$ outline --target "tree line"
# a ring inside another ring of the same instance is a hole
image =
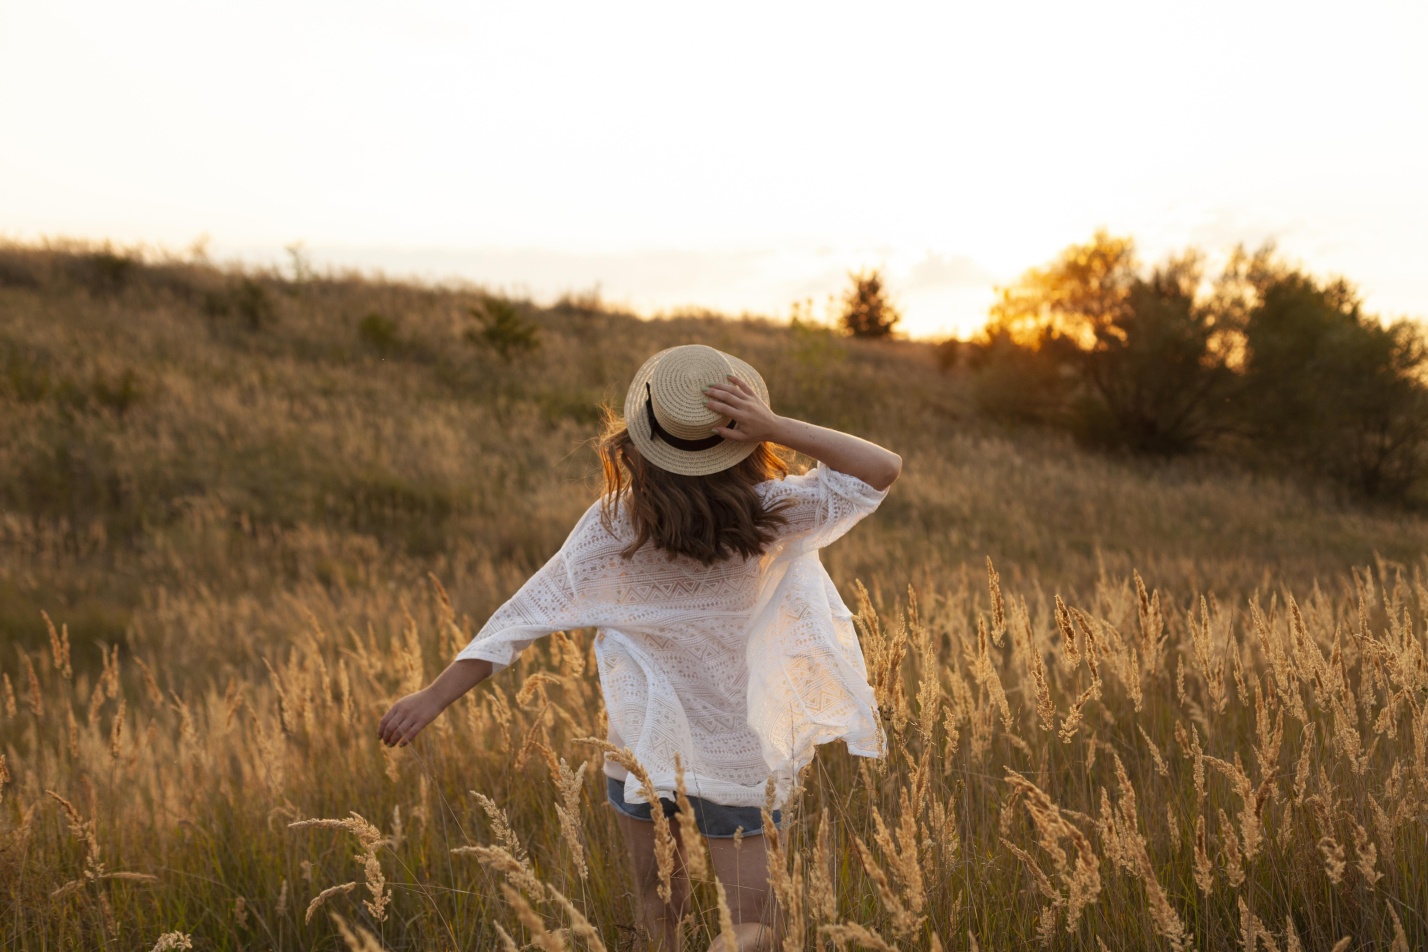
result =
[[[1322,477],[1370,498],[1428,500],[1428,328],[1405,317],[1388,323],[1366,312],[1355,289],[1344,279],[1321,279],[1281,259],[1269,245],[1252,252],[1238,246],[1212,275],[1203,252],[1193,248],[1146,267],[1137,257],[1133,241],[1100,231],[1087,243],[1070,246],[1046,266],[1033,268],[999,292],[985,328],[973,341],[945,345],[947,362],[967,369],[978,405],[992,416],[1064,428],[1086,445],[1147,455],[1170,456],[1210,450],[1231,454],[1247,462]],[[896,312],[878,305],[881,283],[870,289],[864,273],[856,276],[844,312],[845,329],[858,336],[886,336],[892,324],[867,317]]]

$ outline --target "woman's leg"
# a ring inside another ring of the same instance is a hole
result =
[[[689,906],[690,887],[683,859],[683,845],[679,839],[678,826],[672,822],[671,827],[678,849],[675,869],[671,877],[671,896],[668,905],[658,896],[659,874],[654,852],[654,826],[652,822],[629,817],[616,810],[617,821],[627,847],[636,891],[641,925],[649,935],[651,952],[682,952],[682,938],[679,925]]]
[[[767,854],[763,835],[745,837],[737,849],[732,838],[706,838],[716,875],[724,889],[734,928],[738,952],[768,952],[774,948],[780,937],[776,934],[777,902],[769,888],[767,865]],[[721,949],[717,941],[711,947],[711,952]]]

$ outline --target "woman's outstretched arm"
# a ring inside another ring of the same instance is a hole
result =
[[[476,659],[459,659],[454,661],[426,687],[402,698],[392,705],[379,723],[379,738],[389,746],[407,744],[451,703],[491,675],[493,669],[491,661]]]
[[[497,671],[509,666],[530,644],[554,632],[587,626],[587,611],[574,590],[565,560],[566,548],[598,524],[598,507],[592,504],[560,549],[520,587],[488,620],[456,658],[430,685],[397,701],[380,720],[379,737],[389,745],[406,744],[451,703]]]
[[[831,468],[858,478],[879,491],[887,489],[900,475],[903,460],[899,455],[876,444],[853,435],[775,414],[745,382],[731,375],[726,382],[714,384],[705,390],[707,408],[732,418],[737,424],[736,428],[715,427],[712,431],[726,439],[742,442],[768,441],[780,444],[818,460]]]

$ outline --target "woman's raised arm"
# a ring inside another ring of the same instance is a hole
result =
[[[861,480],[879,491],[887,489],[900,475],[903,460],[899,455],[867,440],[840,431],[777,415],[740,379],[730,374],[727,382],[714,384],[705,390],[707,408],[732,418],[737,424],[736,428],[716,427],[712,431],[726,439],[742,442],[767,441],[781,444],[820,461],[829,467]]]

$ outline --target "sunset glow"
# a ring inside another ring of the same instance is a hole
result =
[[[0,2],[0,235],[28,240],[66,235],[183,249],[204,233],[215,257],[277,262],[296,240],[318,266],[373,268],[430,279],[461,277],[540,300],[587,289],[648,314],[691,306],[786,317],[793,302],[812,298],[818,312],[853,268],[882,266],[913,335],[967,334],[982,321],[994,287],[1103,227],[1135,238],[1145,259],[1194,243],[1214,252],[1270,239],[1313,272],[1346,274],[1384,316],[1428,314],[1428,189],[1420,169],[1428,140],[1425,6],[1384,0],[1357,5],[1209,3],[1174,7],[1138,3],[1008,4],[777,5],[349,3],[211,5],[162,0],[45,4]]]

